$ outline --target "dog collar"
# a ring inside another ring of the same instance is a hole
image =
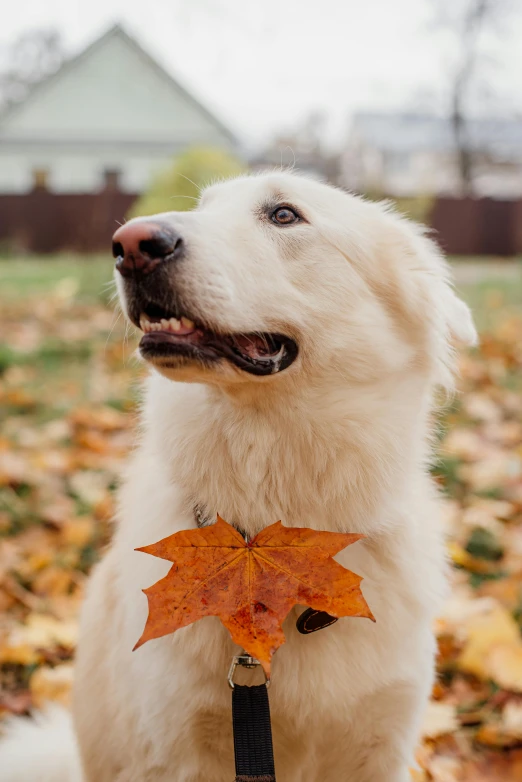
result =
[[[215,523],[215,515],[209,514],[205,507],[199,503],[194,506],[193,512],[196,524],[199,528],[210,526]],[[239,533],[246,541],[247,537],[246,532],[235,524],[231,524]]]

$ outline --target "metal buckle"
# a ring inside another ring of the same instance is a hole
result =
[[[237,667],[241,666],[249,669],[253,669],[261,664],[257,659],[245,653],[233,657],[228,676],[228,683],[231,689],[234,689],[234,675]],[[270,686],[270,680],[266,675],[264,669],[262,669],[265,677],[265,684],[267,688]]]

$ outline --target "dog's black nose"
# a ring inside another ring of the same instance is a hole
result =
[[[174,260],[182,255],[184,248],[183,238],[171,227],[162,223],[150,221],[139,221],[126,224],[119,228],[113,236],[113,243],[112,247],[113,255],[116,259],[116,269],[125,277],[137,277],[146,275],[150,273],[166,260]]]

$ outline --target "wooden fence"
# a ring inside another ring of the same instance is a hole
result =
[[[522,200],[503,200],[487,198],[475,199],[440,198],[435,201],[431,214],[430,223],[435,232],[435,237],[447,253],[457,255],[486,255],[509,256],[522,254]]]
[[[124,218],[136,196],[109,187],[95,194],[54,194],[43,188],[35,188],[32,192],[22,195],[0,195],[0,247],[20,252],[49,253],[65,250],[87,252],[109,250],[112,235]]]

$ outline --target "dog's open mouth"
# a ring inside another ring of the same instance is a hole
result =
[[[204,328],[187,317],[167,312],[155,304],[148,304],[139,316],[139,325],[144,334],[140,342],[140,351],[144,358],[167,363],[169,359],[180,359],[196,360],[205,364],[210,364],[222,359],[227,360],[240,369],[255,375],[271,375],[286,369],[297,357],[298,349],[295,341],[284,335],[272,333],[249,333],[221,334]]]

